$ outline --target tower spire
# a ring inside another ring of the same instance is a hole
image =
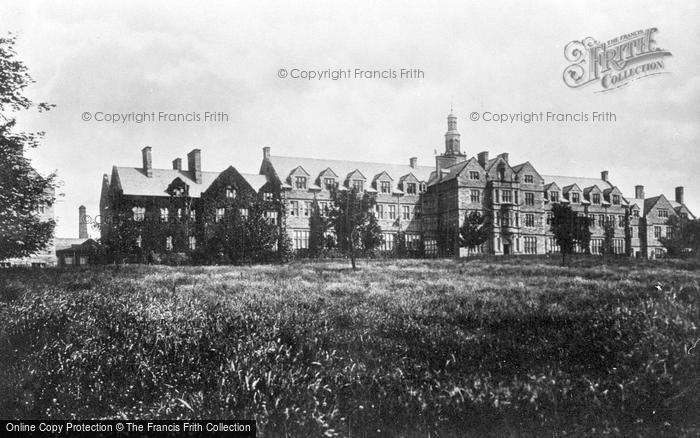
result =
[[[445,155],[462,155],[460,149],[460,135],[457,129],[457,118],[454,114],[452,104],[451,106],[451,111],[447,118],[448,124],[448,129],[445,135]]]

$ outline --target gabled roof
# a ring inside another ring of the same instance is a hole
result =
[[[595,185],[602,189],[613,187],[609,182],[596,178],[575,177],[567,176],[545,175],[541,175],[546,184],[554,181],[558,186],[563,188],[563,190],[571,189],[567,187],[576,184],[579,188],[584,187],[589,187]]]
[[[580,192],[582,191],[578,184],[574,183],[567,186],[563,187],[563,193],[566,194],[567,194],[575,189],[575,191]]]
[[[552,189],[561,190],[561,188],[554,182],[550,182],[544,186],[544,190],[549,191],[554,190]]]
[[[189,172],[173,169],[152,169],[152,177],[147,177],[142,168],[122,167],[115,166],[113,169],[113,181],[116,176],[116,182],[125,194],[139,196],[167,196],[166,189],[174,179],[179,177],[182,180],[189,186],[189,197],[199,197],[203,191],[207,189],[215,179],[219,176],[220,172],[202,172],[202,183],[198,184],[192,179]]]
[[[409,165],[374,163],[355,161],[336,160],[296,157],[283,157],[271,155],[268,160],[283,183],[290,174],[292,170],[301,165],[314,179],[324,171],[329,168],[333,170],[340,178],[344,178],[355,170],[359,170],[364,175],[376,175],[385,171],[396,181],[398,178],[411,172],[421,181],[428,181],[431,173],[435,168],[432,166],[417,166],[413,168]]]
[[[198,184],[193,180],[189,172],[173,169],[152,169],[152,177],[147,177],[142,168],[120,167],[115,166],[113,169],[113,179],[123,191],[124,194],[136,196],[167,196],[167,189],[174,179],[179,178],[189,186],[189,196],[195,198],[200,197],[202,192],[206,191],[222,172],[202,172],[202,183]],[[264,175],[252,174],[241,174],[241,176],[257,191],[268,181]]]
[[[601,188],[596,184],[593,185],[588,187],[586,187],[583,192],[585,194],[583,195],[587,195],[591,192],[595,190],[602,192]]]
[[[55,238],[53,241],[54,246],[56,251],[58,251],[74,247],[78,247],[90,239],[70,238]]]

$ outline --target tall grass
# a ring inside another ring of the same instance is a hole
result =
[[[660,262],[577,260],[570,269],[557,266],[558,260],[515,258],[487,258],[467,261],[439,260],[372,261],[356,272],[339,263],[296,263],[284,266],[174,268],[133,266],[118,271],[104,267],[78,271],[0,270],[0,418],[255,418],[263,436],[505,436],[521,433],[536,435],[676,435],[700,432],[700,345],[691,348],[700,336],[700,263],[692,261]]]

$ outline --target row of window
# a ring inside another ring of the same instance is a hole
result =
[[[381,247],[380,246],[381,251],[394,251],[396,248],[396,233],[382,233],[383,241]],[[406,233],[404,236],[404,240],[406,249],[411,250],[418,250],[420,243],[420,235],[416,234]]]
[[[197,240],[195,236],[188,236],[188,248],[191,250],[195,250],[197,246]],[[165,246],[166,250],[171,251],[173,250],[173,236],[166,236],[165,241]],[[142,238],[139,234],[135,242],[137,247],[142,247]]]
[[[420,184],[415,183],[404,183],[404,189],[407,194],[417,194],[420,187],[420,192],[425,192],[426,188],[425,182]],[[304,176],[296,176],[294,182],[294,187],[297,189],[308,189],[308,178]],[[378,189],[380,193],[387,194],[392,193],[392,186],[390,181],[380,181]],[[324,188],[329,191],[338,188],[338,183],[335,178],[324,178]],[[350,181],[349,188],[353,188],[359,191],[364,191],[364,180],[360,179],[352,179]]]
[[[671,238],[672,236],[672,227],[670,226],[664,226],[666,227],[658,226],[654,226],[654,238],[658,239],[663,238]],[[665,230],[665,234],[661,232]]]

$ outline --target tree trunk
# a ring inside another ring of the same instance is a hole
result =
[[[350,254],[351,262],[353,270],[357,270],[356,265],[355,254],[355,250],[354,245],[351,241],[350,248]]]

